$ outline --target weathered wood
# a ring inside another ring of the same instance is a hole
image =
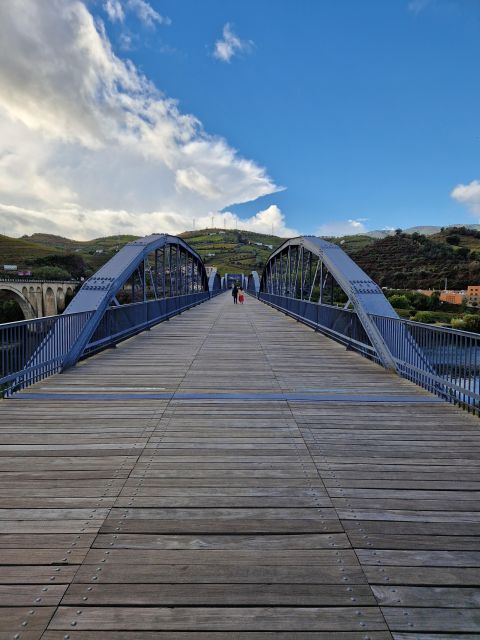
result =
[[[383,630],[387,628],[380,612],[373,607],[315,608],[299,607],[251,608],[204,608],[198,607],[192,608],[178,607],[174,608],[110,607],[86,607],[79,609],[72,607],[58,607],[49,629],[71,629],[72,622],[75,622],[75,628],[81,630],[114,630],[119,628],[123,630],[187,630],[193,628],[199,630],[279,630],[305,631],[326,630]]]
[[[228,296],[220,296],[111,349],[0,403],[0,605],[0,637],[87,640],[308,640],[432,640],[480,637],[480,433],[478,420],[444,403],[413,403],[405,398],[429,399],[428,393],[253,299],[236,309]],[[316,393],[316,400],[262,399],[261,394]],[[145,393],[203,393],[200,397],[150,398]],[[322,394],[352,401],[320,401]],[[383,395],[391,401],[371,402],[368,397]],[[227,399],[218,393],[245,394]]]

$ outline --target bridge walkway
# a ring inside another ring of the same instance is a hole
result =
[[[478,419],[442,402],[319,334],[253,299],[234,307],[230,295],[222,295],[45,381],[0,404],[0,638],[59,640],[193,640],[368,640],[431,640],[480,637],[480,479],[478,475],[480,435]]]

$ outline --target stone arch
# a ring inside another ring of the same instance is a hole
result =
[[[56,296],[56,300],[58,313],[60,313],[64,311],[65,307],[65,293],[62,287],[58,287],[57,289]]]
[[[2,299],[7,300],[14,300],[19,306],[22,311],[24,318],[28,320],[36,317],[35,311],[28,298],[28,290],[25,286],[21,291],[13,286],[6,283],[0,283],[0,294]]]
[[[51,287],[47,287],[45,294],[45,316],[52,316],[57,314],[57,305],[54,291]]]

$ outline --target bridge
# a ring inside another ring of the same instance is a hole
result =
[[[0,299],[12,299],[19,304],[25,319],[41,318],[42,317],[55,315],[64,311],[66,306],[66,302],[72,297],[74,292],[80,283],[74,280],[59,281],[59,280],[52,281],[29,278],[2,278],[0,281]]]
[[[480,507],[478,395],[475,335],[412,323],[398,319],[379,289],[341,250],[315,237],[290,240],[272,254],[263,274],[251,274],[246,305],[235,305],[216,274],[207,279],[201,259],[182,241],[171,236],[151,236],[130,246],[81,289],[69,314],[2,326],[2,378],[6,397],[0,403],[0,638],[59,640],[233,639],[238,640],[439,640],[480,638]],[[116,295],[127,280],[140,299],[120,306]]]

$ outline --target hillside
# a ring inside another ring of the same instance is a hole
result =
[[[25,239],[12,238],[0,234],[0,270],[6,264],[12,264],[16,265],[20,268],[26,268],[28,259],[42,258],[52,253],[51,249],[47,246],[38,244]]]
[[[443,288],[446,277],[450,288],[464,288],[469,284],[480,283],[480,232],[472,227],[446,227],[431,235],[398,233],[377,239],[365,234],[328,239],[340,245],[379,285],[394,288]],[[15,264],[21,269],[29,269],[36,275],[56,272],[59,278],[69,274],[74,277],[89,276],[135,236],[119,235],[82,242],[46,234],[35,234],[18,239],[0,235],[0,268],[5,264]],[[240,230],[225,230],[217,228],[184,232],[180,235],[199,252],[207,264],[216,266],[221,274],[241,272],[248,273],[254,269],[261,271],[272,250],[278,247],[285,240],[281,237]]]
[[[0,275],[4,264],[13,264],[22,270],[31,270],[34,275],[44,276],[52,267],[56,266],[63,271],[63,275],[58,271],[56,276],[61,277],[70,274],[74,277],[89,276],[97,270],[119,250],[123,245],[137,237],[129,235],[113,236],[86,241],[79,241],[48,234],[39,233],[19,238],[10,238],[6,236],[0,236]],[[180,234],[202,257],[207,265],[215,265],[222,274],[226,272],[249,272],[256,269],[261,271],[271,251],[282,243],[285,239],[275,236],[239,230],[206,229]]]
[[[450,232],[427,237],[419,234],[398,234],[377,240],[371,245],[354,254],[354,258],[361,267],[381,286],[406,289],[427,288],[444,288],[444,278],[448,278],[448,288],[463,289],[468,285],[480,282],[480,233],[476,232],[479,237],[475,242],[458,233],[459,243],[454,245],[447,242],[447,237],[455,235]],[[470,246],[465,246],[468,242]]]
[[[261,271],[271,252],[283,243],[285,239],[275,236],[240,230],[205,229],[200,231],[191,231],[180,234],[203,258],[206,264],[216,266],[221,274],[238,272],[249,273],[253,270]]]

